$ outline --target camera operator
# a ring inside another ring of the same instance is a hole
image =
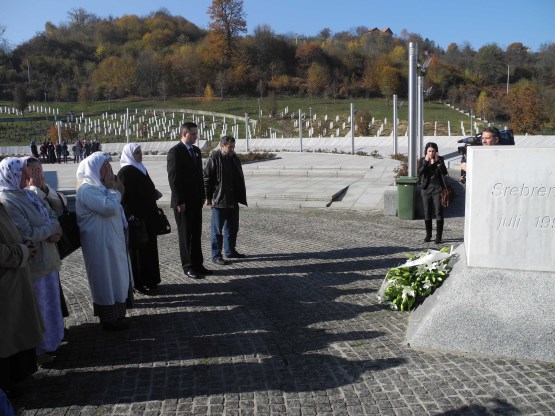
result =
[[[459,141],[465,143],[465,146],[459,147],[459,151],[462,155],[460,167],[461,167],[461,183],[465,184],[466,180],[466,146],[473,145],[478,145],[491,146],[500,144],[501,136],[501,132],[496,128],[491,126],[485,128],[482,133],[473,137],[466,138]]]
[[[481,137],[482,145],[487,146],[498,145],[500,142],[501,138],[501,134],[499,130],[497,128],[493,127],[488,127],[483,130]]]

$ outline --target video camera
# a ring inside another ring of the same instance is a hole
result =
[[[467,137],[459,140],[456,142],[460,143],[464,143],[464,146],[459,146],[458,149],[458,153],[464,156],[466,155],[467,151],[467,146],[478,145],[482,145],[482,134],[480,133],[473,136]]]
[[[457,147],[460,154],[466,154],[466,147],[474,145],[482,145],[482,133],[479,133],[474,136],[464,138],[457,141],[459,143],[464,143],[464,146]],[[508,129],[499,131],[500,136],[499,145],[515,145],[514,135],[512,130]]]

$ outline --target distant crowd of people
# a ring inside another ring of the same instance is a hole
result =
[[[31,141],[30,147],[32,156],[44,163],[68,163],[68,158],[73,155],[73,163],[78,163],[93,153],[102,150],[101,142],[96,138],[91,141],[77,139],[71,148],[71,154],[67,143],[64,139],[55,143],[51,140],[46,140],[39,144],[38,146],[35,140]]]
[[[49,186],[45,181],[42,163],[49,163],[31,146],[33,157],[7,157],[0,162],[0,331],[0,395],[5,391],[8,396],[17,394],[19,382],[37,371],[37,366],[51,362],[64,337],[64,320],[69,314],[60,280],[61,259],[56,244],[64,234],[58,219],[67,203],[65,195]],[[135,292],[154,296],[161,281],[157,242],[160,231],[160,218],[157,201],[163,196],[155,187],[142,160],[142,150],[138,143],[129,143],[122,150],[119,172],[115,176],[111,164],[111,156],[98,150],[79,160],[77,171],[76,214],[86,272],[93,302],[93,314],[98,317],[102,329],[109,331],[128,329],[126,310],[133,307]],[[171,205],[177,226],[181,264],[184,274],[190,278],[200,279],[214,272],[205,267],[201,247],[202,207],[211,207],[212,213],[210,248],[213,263],[221,266],[230,264],[229,259],[246,257],[236,249],[239,226],[239,204],[247,205],[245,184],[241,163],[234,151],[235,139],[230,136],[223,137],[217,150],[212,153],[203,166],[200,148],[195,145],[198,133],[197,125],[187,121],[182,127],[181,141],[168,152],[167,169],[171,195]]]

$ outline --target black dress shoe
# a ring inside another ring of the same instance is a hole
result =
[[[145,286],[137,286],[136,288],[135,286],[135,291],[139,292],[139,293],[147,295],[148,293],[149,295],[149,289]]]
[[[232,264],[228,261],[227,261],[220,257],[218,257],[213,259],[212,258],[212,262],[219,265],[227,265]]]
[[[230,255],[226,255],[227,258],[246,258],[246,255],[238,252],[235,252]]]
[[[197,271],[191,270],[187,270],[189,271],[185,271],[185,275],[190,278],[195,279],[201,279],[205,277],[201,274],[196,272]]]
[[[196,272],[199,273],[206,275],[211,275],[215,273],[213,271],[208,269],[201,265],[202,266],[200,266],[196,268],[195,269]]]

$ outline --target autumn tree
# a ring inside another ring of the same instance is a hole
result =
[[[202,62],[202,60],[198,55],[198,48],[195,48],[191,45],[183,45],[170,54],[164,57],[165,65],[167,69],[166,79],[169,83],[168,89],[174,94],[179,95],[183,95],[191,92],[193,87],[197,84],[199,77],[199,70],[205,70],[204,65],[191,65],[191,61],[198,62]]]
[[[324,53],[321,47],[314,43],[307,43],[301,45],[297,47],[295,55],[295,59],[296,59],[300,68],[305,71],[314,63],[322,63],[324,60]]]
[[[16,108],[22,112],[24,112],[27,107],[29,100],[27,89],[23,84],[16,84],[13,91],[13,99],[15,103]]]
[[[135,65],[134,71],[138,91],[141,95],[151,97],[155,94],[162,79],[163,71],[162,62],[160,56],[154,51],[145,50],[140,53]]]
[[[227,82],[228,78],[228,75],[226,71],[218,71],[215,76],[214,81],[216,88],[219,90],[220,100],[223,100],[223,96],[224,90],[226,87]]]
[[[541,133],[542,128],[547,119],[544,108],[543,98],[539,86],[535,84],[531,84],[527,82],[522,82],[512,88],[507,98],[512,130],[517,134],[537,134]]]
[[[507,46],[505,53],[506,59],[507,64],[514,66],[521,66],[527,63],[530,59],[529,48],[525,47],[522,43],[518,42],[514,42]]]
[[[369,136],[371,131],[371,125],[372,117],[369,111],[365,110],[358,112],[355,116],[355,123],[357,130],[358,136]]]
[[[487,119],[490,117],[491,113],[491,104],[490,99],[486,91],[482,91],[478,97],[476,104],[476,114],[480,116],[483,119]]]
[[[376,69],[374,64],[368,63],[364,72],[363,76],[361,80],[361,87],[366,90],[369,94],[373,94],[377,92],[378,88],[377,84]]]
[[[390,66],[384,66],[377,71],[377,82],[381,93],[386,97],[387,101],[387,105],[389,105],[389,98],[399,90],[400,84],[401,79],[399,71],[395,68]]]
[[[428,68],[426,79],[431,85],[434,91],[438,91],[439,98],[443,100],[451,86],[458,84],[462,81],[461,77],[456,70],[454,66],[446,63],[434,56]]]
[[[555,42],[551,42],[542,45],[538,54],[538,60],[536,70],[542,82],[548,83],[555,84]]]
[[[472,63],[473,74],[478,76],[475,80],[484,85],[489,85],[501,82],[505,79],[507,69],[503,52],[496,44],[489,44],[491,45],[486,45],[479,49]]]
[[[79,135],[79,131],[75,126],[71,126],[61,127],[60,132],[58,130],[58,126],[53,124],[47,133],[47,137],[54,143],[59,143],[59,137],[61,136],[62,141],[66,141],[68,143],[72,143],[77,139]]]
[[[88,85],[83,85],[79,88],[78,97],[78,101],[83,104],[89,104],[92,100],[94,95],[93,92],[92,88]]]
[[[120,96],[124,96],[131,92],[135,79],[135,61],[129,56],[118,57],[116,56],[110,56],[103,60],[98,66],[93,75],[93,79],[95,86],[95,92],[99,95],[104,95],[110,97],[115,95]]]
[[[307,79],[307,88],[310,95],[317,95],[324,91],[330,82],[330,76],[328,68],[318,63],[313,63],[308,70]]]
[[[208,10],[211,21],[209,24],[209,33],[214,46],[218,48],[220,52],[225,58],[225,63],[230,63],[235,50],[235,44],[240,34],[246,32],[247,26],[243,9],[243,0],[213,0],[211,5]]]
[[[206,84],[204,91],[204,101],[208,103],[211,103],[214,99],[214,91],[210,84]]]

